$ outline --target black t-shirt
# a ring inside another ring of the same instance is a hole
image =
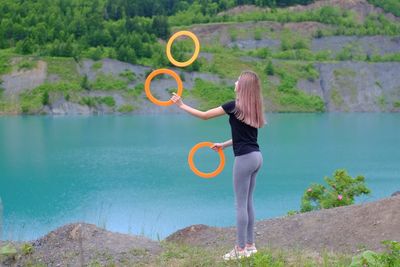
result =
[[[255,151],[260,151],[259,146],[257,142],[258,133],[258,129],[247,124],[237,119],[233,111],[235,107],[235,101],[231,101],[226,103],[221,106],[224,110],[229,116],[229,122],[231,126],[232,138],[233,151],[235,156],[239,156],[245,154]]]

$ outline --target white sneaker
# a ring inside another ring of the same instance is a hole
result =
[[[249,255],[251,255],[258,252],[257,251],[257,250],[254,243],[253,242],[252,246],[249,246],[246,244],[245,248]]]
[[[239,251],[237,246],[235,245],[234,249],[233,249],[228,253],[223,256],[223,259],[226,260],[239,259],[245,257],[249,257],[250,255],[247,251],[246,249]]]

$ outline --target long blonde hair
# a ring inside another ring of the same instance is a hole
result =
[[[237,86],[235,106],[234,113],[237,119],[255,128],[261,128],[267,123],[264,116],[264,110],[263,99],[261,89],[260,79],[256,73],[252,71],[243,71],[240,76],[238,82]]]

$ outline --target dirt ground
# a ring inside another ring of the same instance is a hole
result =
[[[400,240],[400,195],[390,197],[372,202],[304,213],[258,221],[255,226],[256,235],[255,239],[256,245],[260,248],[266,247],[270,248],[293,249],[311,252],[321,252],[343,253],[355,255],[362,249],[369,249],[382,252],[384,248],[380,241],[388,239],[398,241]],[[143,264],[150,263],[164,251],[160,242],[151,240],[145,237],[110,232],[91,224],[77,223],[66,225],[55,230],[43,237],[29,243],[33,248],[33,254],[26,256],[22,256],[21,243],[13,243],[18,249],[18,254],[15,259],[4,257],[0,261],[0,266],[26,266],[32,263],[42,263],[48,266],[103,266],[110,262],[118,262],[122,265],[133,262]],[[221,251],[231,249],[235,243],[236,227],[212,227],[201,225],[191,225],[172,234],[161,241],[178,244],[191,245]],[[0,241],[0,247],[10,242]]]
[[[306,249],[318,251],[328,251],[355,254],[362,248],[366,248],[381,252],[384,248],[380,242],[386,239],[400,241],[400,195],[373,202],[322,210],[265,220],[258,221],[255,225],[255,242],[257,246],[264,247],[291,248]],[[224,228],[209,227],[205,225],[193,225],[176,232],[165,239],[171,241],[203,246],[233,246],[235,241],[236,227]]]

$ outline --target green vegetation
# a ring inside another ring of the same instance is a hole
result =
[[[273,76],[275,73],[275,71],[271,60],[269,60],[265,69],[265,74],[270,75],[268,76]]]
[[[29,58],[23,58],[17,65],[17,69],[20,70],[29,70],[34,69],[37,65],[37,61],[33,60]]]
[[[390,240],[384,240],[380,242],[385,245],[386,251],[380,253],[369,250],[364,251],[361,253],[353,257],[350,267],[366,266],[387,267],[391,267],[400,266],[400,243],[396,241]]]
[[[77,92],[81,90],[79,83],[57,82],[59,83],[46,83],[41,85],[30,91],[25,91],[20,94],[20,107],[22,113],[30,114],[39,113],[43,106],[44,105],[51,104],[51,94],[54,94],[68,92]]]
[[[262,29],[258,28],[256,30],[255,28],[254,35],[254,39],[257,40],[261,40],[262,38]]]
[[[271,267],[296,266],[348,266],[351,262],[351,256],[340,254],[334,254],[327,251],[321,252],[322,256],[317,257],[303,251],[296,249],[286,250],[267,247],[263,248],[258,248],[258,252],[250,257],[244,258],[237,260],[233,260],[226,262],[221,262],[221,256],[228,251],[223,248],[218,248],[208,249],[196,246],[191,246],[169,242],[161,241],[161,246],[164,248],[162,254],[156,259],[155,264],[157,266],[247,266],[262,267],[266,266]],[[318,258],[323,261],[319,262]]]
[[[91,66],[92,70],[96,71],[102,68],[103,64],[102,61],[95,61],[97,62],[93,63],[92,68]]]
[[[386,12],[390,12],[399,17],[400,17],[400,2],[397,0],[368,0],[368,2],[379,7],[383,8]]]
[[[233,28],[229,28],[230,41],[231,40],[233,42],[237,40],[238,33],[237,29]]]
[[[0,75],[8,73],[10,70],[11,72],[11,67],[9,63],[10,58],[14,55],[13,54],[12,49],[7,49],[1,50],[0,48]]]
[[[70,82],[74,82],[79,83],[80,81],[80,77],[77,71],[77,65],[76,61],[72,58],[56,57],[44,57],[43,59],[46,61],[47,65],[47,71],[49,75],[56,75],[61,81]]]
[[[50,103],[49,99],[49,95],[48,91],[44,91],[44,93],[42,95],[42,104],[43,106],[51,104]]]
[[[321,62],[344,61],[349,61],[380,62],[400,62],[400,53],[388,53],[383,55],[375,54],[369,54],[365,52],[360,49],[356,50],[352,45],[347,45],[340,51],[334,56],[330,50],[323,50],[316,52],[314,52],[308,49],[288,49],[290,50],[272,52],[267,48],[250,49],[246,51],[247,55],[256,57],[264,59],[269,58],[289,60],[304,61],[308,61],[312,62],[316,61]]]
[[[320,256],[303,251],[299,249],[291,249],[289,250],[265,247],[266,248],[258,248],[258,252],[250,257],[226,262],[222,262],[220,256],[227,252],[225,248],[212,249],[169,242],[163,240],[159,242],[163,249],[162,253],[150,261],[149,265],[143,264],[139,264],[142,266],[247,266],[262,267],[266,266],[271,267],[296,266],[316,266],[322,264],[325,266],[347,266],[351,263],[352,257],[348,255],[323,251]],[[29,254],[24,254],[21,247],[8,244],[0,248],[0,261],[6,258],[21,259],[28,259],[28,266],[44,266],[36,257]],[[105,252],[101,255],[106,255],[107,261],[106,266],[116,266],[121,264],[121,260],[117,262],[111,254]],[[132,249],[129,254],[142,257],[148,257],[148,252],[143,249]],[[103,266],[98,259],[92,259],[87,266]],[[138,264],[138,261],[133,262],[123,259],[123,264],[129,266]]]
[[[11,244],[7,244],[1,247],[0,248],[0,259],[2,259],[4,257],[15,257],[17,255],[17,251],[15,247]]]
[[[138,58],[146,57],[150,58],[154,47],[159,45],[156,41],[156,37],[167,38],[169,34],[169,27],[165,17],[156,15],[156,10],[153,7],[153,1],[130,1],[129,4],[123,1],[99,0],[85,1],[81,0],[56,2],[43,0],[32,2],[21,3],[9,0],[0,1],[0,8],[2,16],[0,26],[0,49],[15,47],[17,52],[21,54],[29,54],[36,53],[42,56],[57,56],[79,58],[84,55],[97,60],[106,53],[124,61],[135,63]],[[161,6],[165,6],[164,1],[158,1]],[[143,17],[144,14],[156,17]],[[143,9],[147,2],[148,9]]]
[[[328,189],[323,185],[313,183],[304,193],[301,203],[301,212],[306,212],[314,210],[330,208],[354,204],[354,197],[364,194],[369,194],[370,190],[365,186],[365,178],[362,176],[358,176],[353,178],[347,174],[346,170],[340,169],[333,174],[333,178],[325,177],[324,178],[329,187]]]
[[[164,49],[157,41],[157,37],[165,40],[171,35],[170,25],[177,26],[190,25],[198,23],[223,22],[263,21],[274,21],[282,23],[293,22],[313,21],[336,26],[332,29],[320,30],[319,36],[336,34],[357,35],[398,35],[400,31],[399,23],[390,20],[381,14],[373,14],[368,16],[364,23],[360,23],[353,12],[335,7],[326,6],[313,10],[306,10],[301,12],[278,8],[240,13],[232,15],[217,16],[217,13],[239,5],[248,4],[254,4],[260,6],[284,6],[296,4],[304,4],[312,2],[311,0],[226,0],[204,1],[172,0],[167,2],[162,0],[150,1],[97,0],[85,1],[81,0],[56,2],[41,0],[33,2],[20,3],[10,0],[5,0],[0,2],[0,10],[2,14],[0,26],[0,49],[15,48],[18,54],[36,54],[40,56],[54,56],[71,57],[76,59],[87,57],[97,60],[106,57],[114,58],[124,61],[134,63],[152,62],[156,64],[163,55]],[[395,13],[399,12],[398,3],[393,0],[385,2],[376,0],[371,2]],[[259,29],[254,32],[254,37],[257,41],[262,38],[263,31]],[[294,43],[297,49],[304,48],[308,45],[303,42]],[[238,34],[234,28],[231,32],[231,38],[235,40]]]
[[[124,94],[125,97],[129,99],[136,100],[138,100],[138,98],[144,91],[144,85],[143,83],[139,83],[141,84],[137,84],[132,90],[131,88],[126,90],[126,92]]]
[[[100,100],[100,102],[108,106],[109,107],[113,107],[117,104],[116,103],[113,97],[111,96],[104,96],[106,97],[101,97]]]
[[[23,243],[21,247],[22,254],[25,255],[30,255],[34,252],[34,248],[32,244],[28,243]]]
[[[124,79],[120,79],[110,74],[99,74],[94,82],[90,84],[90,88],[94,90],[126,90],[128,87],[128,82]]]
[[[179,40],[179,42],[175,41],[172,45],[171,52],[172,55],[177,61],[182,62],[189,60],[192,56],[194,49],[194,45],[192,40],[185,38],[187,39]],[[197,71],[200,69],[201,65],[201,60],[195,60],[192,64],[187,67],[185,67],[185,70],[190,71]],[[168,61],[168,65],[172,67],[174,65]]]
[[[370,61],[373,62],[400,62],[400,53],[387,53],[389,54],[381,55],[373,55],[370,57]]]
[[[283,51],[295,49],[309,49],[310,47],[310,40],[297,35],[297,34],[292,32],[288,30],[284,30],[281,34],[281,50]]]
[[[81,97],[79,101],[79,104],[88,106],[89,107],[96,107],[102,104],[104,104],[111,108],[115,107],[116,103],[113,97],[111,96],[106,96],[102,97],[98,96],[93,97],[87,96],[83,96],[85,97]]]
[[[323,112],[325,109],[324,101],[318,96],[308,94],[298,89],[297,84],[298,80],[305,79],[312,81],[318,79],[319,73],[312,63],[308,63],[288,61],[283,61],[275,62],[270,59],[270,51],[266,49],[253,50],[253,53],[259,53],[265,55],[265,61],[255,62],[244,62],[237,59],[250,54],[245,51],[223,48],[219,46],[207,46],[207,52],[215,53],[212,61],[201,64],[201,71],[217,74],[222,78],[236,79],[243,70],[249,69],[258,73],[262,82],[262,87],[263,95],[274,104],[273,110],[277,111],[300,112]],[[268,75],[272,73],[280,78],[280,83],[276,85],[270,82]],[[266,105],[268,111],[271,108]],[[211,96],[209,99],[213,99]]]
[[[191,92],[193,96],[201,101],[199,108],[205,110],[219,106],[223,103],[235,98],[234,86],[223,86],[219,85],[206,81],[196,78],[194,87]]]
[[[393,105],[395,108],[400,108],[400,100],[396,101],[393,103]]]
[[[213,58],[211,62],[206,61],[202,61],[203,59],[197,60],[201,62],[200,64],[200,71],[219,75],[221,79],[222,78],[231,78],[236,79],[243,70],[249,69],[258,72],[263,72],[252,62],[244,62],[239,60],[240,56],[245,55],[245,52],[233,49],[228,49],[219,45],[215,46],[204,48],[205,52],[210,52],[214,53]]]
[[[127,82],[132,82],[136,80],[137,78],[135,73],[130,70],[126,69],[125,71],[119,74],[119,76],[127,79],[129,81]]]
[[[313,112],[321,112],[325,111],[325,107],[323,101],[319,96],[309,95],[299,90],[295,90],[297,91],[288,92],[279,95],[279,102],[286,110],[290,111]]]
[[[126,104],[124,105],[123,105],[118,108],[118,112],[123,113],[128,113],[133,111],[134,109],[135,111],[135,107],[130,104]]]
[[[245,266],[262,267],[266,266],[271,267],[296,266],[345,266],[356,267],[361,266],[394,267],[399,266],[400,262],[400,243],[393,240],[382,240],[381,242],[385,247],[385,251],[379,252],[363,249],[357,254],[353,256],[349,254],[335,253],[325,250],[320,253],[312,253],[298,249],[283,249],[268,247],[258,247],[258,252],[249,257],[225,262],[222,262],[221,255],[227,252],[225,247],[217,248],[205,248],[198,246],[174,243],[163,240],[159,242],[163,250],[160,255],[147,262],[150,265],[141,264],[141,266]],[[27,243],[20,245],[14,245],[10,243],[0,247],[0,264],[4,259],[13,262],[16,260],[25,260],[26,266],[46,266],[34,254],[34,250],[31,244]],[[107,262],[106,266],[116,266],[122,262],[127,265],[134,265],[140,262],[131,262],[125,259],[118,261],[108,252],[103,252],[102,256],[106,256]],[[143,257],[148,257],[148,252],[144,249],[133,249],[127,254]],[[88,266],[104,266],[95,258],[88,263]]]
[[[85,105],[89,107],[93,107],[97,106],[98,103],[94,97],[81,97],[80,101],[79,102],[80,105]]]
[[[379,96],[377,100],[379,107],[383,110],[385,109],[386,105],[386,100],[384,95],[383,94]]]
[[[325,109],[324,101],[318,96],[305,93],[297,88],[297,83],[299,79],[307,79],[312,81],[318,78],[319,74],[312,64],[305,64],[289,62],[279,62],[281,63],[274,67],[275,71],[280,78],[280,83],[277,87],[275,92],[271,91],[269,98],[275,99],[275,101],[281,105],[281,109],[289,111],[314,112],[323,112]]]
[[[81,84],[81,88],[87,90],[91,90],[91,86],[89,82],[88,76],[85,74],[80,84]]]
[[[333,103],[334,103],[337,108],[342,107],[344,104],[343,96],[342,95],[337,88],[332,88],[330,96]]]
[[[202,1],[174,0],[168,1],[158,0],[154,1],[95,0],[88,1],[80,0],[55,2],[42,0],[21,3],[10,0],[0,1],[0,9],[2,16],[0,26],[0,49],[15,47],[17,52],[21,54],[29,54],[36,53],[42,56],[53,56],[72,57],[76,59],[87,57],[97,60],[103,57],[117,58],[122,61],[134,63],[144,59],[156,59],[160,54],[161,50],[156,38],[167,39],[170,34],[169,21],[184,22],[197,19],[202,22],[205,18],[216,17],[217,13],[238,5],[247,4],[256,4],[261,6],[301,4],[312,2],[310,0],[246,1],[232,0]]]
[[[199,5],[194,4],[191,9],[177,14],[173,16],[169,17],[169,23],[173,26],[185,26],[200,23],[260,21],[273,21],[281,23],[313,21],[335,26],[330,29],[319,30],[315,36],[320,37],[330,35],[390,35],[394,36],[400,34],[400,24],[388,19],[382,14],[369,14],[363,23],[358,21],[354,12],[337,7],[327,6],[311,10],[299,11],[293,11],[286,9],[273,9],[272,11],[262,10],[259,11],[255,10],[248,12],[243,12],[233,15],[216,16],[213,14],[208,15],[202,13]]]
[[[80,102],[79,98],[75,92],[76,85],[85,90],[119,90],[129,100],[138,100],[143,91],[140,84],[134,88],[127,87],[139,79],[132,71],[126,70],[116,77],[99,71],[102,67],[101,59],[106,57],[157,68],[172,67],[165,54],[165,45],[160,39],[167,40],[172,31],[170,27],[175,26],[174,30],[186,28],[196,23],[226,22],[229,39],[234,40],[242,38],[260,40],[265,37],[281,40],[281,46],[276,50],[265,48],[250,50],[241,50],[236,47],[229,49],[217,43],[202,46],[202,52],[212,52],[212,60],[208,61],[202,56],[184,70],[205,72],[216,74],[221,78],[234,79],[246,68],[258,73],[262,81],[263,94],[270,102],[274,111],[320,112],[326,110],[323,100],[318,96],[308,94],[298,89],[297,84],[300,79],[307,79],[312,82],[318,79],[318,71],[313,67],[314,62],[342,60],[354,60],[374,62],[400,61],[400,53],[386,54],[366,54],[356,42],[348,45],[334,57],[330,51],[311,52],[311,38],[333,35],[400,35],[400,23],[381,14],[370,13],[362,23],[355,12],[337,7],[325,6],[311,10],[295,11],[279,7],[297,4],[306,4],[314,1],[308,0],[219,0],[208,1],[192,0],[151,1],[95,0],[85,1],[81,0],[52,2],[41,0],[33,2],[21,3],[9,0],[5,0],[0,2],[0,75],[11,71],[10,57],[28,54],[16,67],[20,69],[33,69],[38,59],[42,59],[47,63],[49,78],[46,84],[55,80],[60,84],[72,84],[69,89],[53,89],[39,94],[27,93],[21,99],[21,104],[0,102],[0,111],[11,110],[17,107],[29,112],[37,110],[44,105],[50,105],[56,91],[62,91],[67,101]],[[313,21],[328,25],[305,34],[286,29],[280,30],[273,26],[256,26],[252,29],[237,27],[235,23],[246,21],[271,21],[280,23]],[[172,55],[179,61],[185,61],[192,56],[194,46],[192,40],[183,37],[172,44]],[[96,61],[91,68],[99,73],[94,81],[89,81],[87,76],[79,76],[77,68],[81,58],[90,58]],[[269,9],[254,9],[248,12],[230,13],[220,16],[218,13],[242,4],[254,4],[261,7],[273,7]],[[398,6],[394,1],[387,1],[370,0],[370,2],[396,14]],[[331,100],[337,105],[343,105],[343,99],[338,92],[331,91]],[[244,56],[254,56],[263,60],[250,62],[239,59]],[[354,100],[357,88],[349,86]],[[225,98],[211,95],[207,98],[220,100]],[[208,99],[197,91],[197,97]],[[32,100],[27,100],[27,95],[35,95]],[[200,83],[200,87],[212,87],[210,84],[206,85]],[[189,90],[184,90],[184,95],[189,94]],[[182,81],[185,75],[181,72]]]

